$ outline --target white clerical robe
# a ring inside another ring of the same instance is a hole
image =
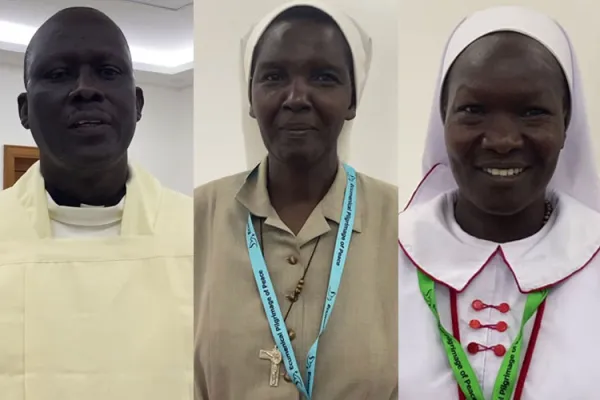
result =
[[[192,399],[193,309],[192,299],[193,227],[192,199],[167,189],[141,168],[133,166],[122,213],[119,237],[98,237],[56,238],[52,235],[47,196],[37,163],[11,188],[0,193],[0,399],[5,400],[186,400]]]
[[[600,370],[597,366],[600,355],[600,346],[596,345],[600,329],[600,319],[596,316],[600,301],[600,259],[597,255],[600,244],[600,215],[567,195],[559,194],[554,197],[555,210],[547,225],[531,237],[502,245],[474,238],[462,231],[454,219],[451,194],[444,194],[426,203],[411,208],[399,216],[399,398],[406,400],[450,400],[459,398],[458,389],[440,337],[436,322],[419,289],[417,267],[435,280],[438,310],[445,329],[459,339],[477,377],[486,399],[490,399],[502,358],[489,348],[500,346],[509,349],[520,329],[527,292],[550,287],[546,301],[524,327],[524,341],[519,362],[519,374],[513,400],[600,400]],[[481,350],[473,354],[466,349],[470,343]],[[504,322],[506,330],[498,328]]]

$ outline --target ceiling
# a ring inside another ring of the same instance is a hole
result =
[[[75,6],[86,6],[93,7],[105,13],[119,25],[125,34],[131,48],[138,81],[159,85],[182,88],[192,84],[193,72],[193,0],[0,0],[0,62],[22,66],[24,52],[31,36],[40,25],[53,14],[63,8]]]
[[[176,11],[193,4],[193,0],[121,0],[124,1],[128,1],[134,3],[162,8],[174,11]]]

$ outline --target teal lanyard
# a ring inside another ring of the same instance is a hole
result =
[[[455,378],[467,400],[485,400],[483,393],[476,376],[461,345],[443,326],[438,312],[435,291],[435,285],[432,279],[418,270],[418,278],[420,290],[427,305],[430,309],[435,318],[446,353]],[[527,297],[521,325],[517,336],[505,355],[496,379],[491,400],[510,400],[514,390],[518,374],[524,326],[535,313],[548,295],[548,290],[542,290],[537,292],[530,293]]]
[[[331,268],[327,293],[319,333],[315,341],[309,350],[306,363],[307,378],[306,383],[302,378],[284,320],[270,276],[253,227],[251,214],[247,217],[246,238],[249,255],[255,279],[269,324],[273,338],[280,353],[287,372],[298,389],[306,399],[310,400],[312,397],[319,339],[325,330],[335,303],[351,240],[356,210],[356,174],[354,169],[348,165],[344,165],[347,181],[339,226]]]

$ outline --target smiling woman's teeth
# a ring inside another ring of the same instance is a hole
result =
[[[483,171],[493,176],[514,176],[519,174],[523,172],[525,170],[522,168],[500,169],[492,168],[484,168]]]

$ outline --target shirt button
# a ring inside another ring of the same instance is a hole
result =
[[[291,341],[292,341],[296,338],[296,334],[294,330],[292,329],[288,329],[288,334]]]
[[[503,321],[499,321],[496,325],[495,327],[497,331],[501,332],[505,332],[506,331],[508,327],[507,323]]]
[[[501,303],[496,309],[502,313],[507,313],[510,309],[510,308],[509,304],[505,303]]]
[[[288,263],[292,265],[293,265],[297,264],[297,260],[298,261],[296,257],[292,255],[287,258]]]
[[[286,373],[283,376],[284,380],[289,383],[293,382],[292,381],[291,377]]]
[[[477,311],[479,311],[483,310],[485,306],[483,302],[480,300],[474,300],[472,303],[472,308]]]
[[[469,322],[469,326],[473,329],[479,329],[481,328],[481,324],[480,321],[474,319]]]
[[[472,342],[467,345],[467,351],[471,354],[477,354],[479,351],[479,345],[476,343]]]
[[[499,345],[495,345],[493,348],[493,351],[496,356],[500,357],[504,356],[506,352],[506,347],[500,344]]]

